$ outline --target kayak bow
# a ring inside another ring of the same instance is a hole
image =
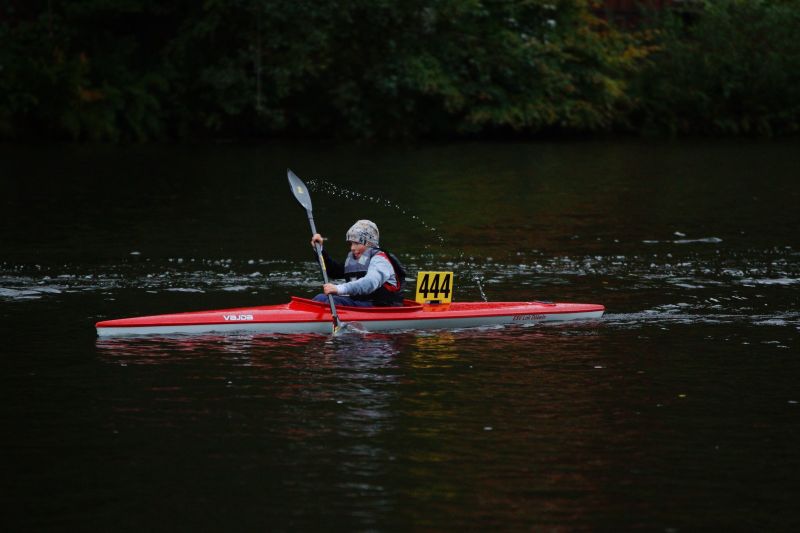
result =
[[[340,321],[360,323],[366,331],[384,331],[422,329],[449,329],[575,320],[599,319],[604,311],[604,306],[596,304],[532,302],[458,302],[440,305],[422,305],[407,299],[402,307],[338,307]],[[157,315],[104,321],[96,323],[98,336],[194,334],[239,332],[287,334],[304,333],[328,334],[331,330],[331,311],[329,305],[294,296],[288,304]]]

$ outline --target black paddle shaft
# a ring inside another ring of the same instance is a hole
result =
[[[324,259],[322,255],[322,247],[319,243],[315,243],[315,251],[317,252],[318,260],[319,260],[324,282],[326,285],[329,281],[325,265]],[[317,233],[314,221],[312,212],[309,210],[307,210],[308,218],[312,233],[312,237]]]

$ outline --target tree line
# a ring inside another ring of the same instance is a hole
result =
[[[0,9],[0,139],[161,140],[181,138],[262,137],[425,138],[429,137],[584,134],[623,132],[664,135],[779,135],[797,133],[800,121],[800,41],[793,33],[800,25],[800,0],[718,0],[694,3],[692,11],[644,10],[636,28],[619,28],[608,22],[589,0],[220,0],[160,2],[156,0],[5,0]]]

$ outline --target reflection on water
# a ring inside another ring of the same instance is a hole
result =
[[[510,346],[544,342],[556,331],[561,335],[595,335],[599,321],[579,321],[560,324],[528,324],[411,332],[381,333],[351,330],[347,334],[333,335],[307,334],[251,334],[245,333],[189,335],[98,337],[95,344],[98,358],[113,364],[147,364],[170,363],[186,359],[247,356],[239,360],[248,366],[262,366],[271,355],[283,360],[289,358],[314,359],[314,364],[333,365],[345,360],[354,365],[361,363],[375,365],[412,348],[418,357],[434,356],[441,361],[458,357],[458,344],[477,339],[486,344],[499,343]]]
[[[345,335],[333,336],[313,334],[277,334],[273,335],[233,333],[224,335],[189,335],[106,337],[98,338],[96,344],[98,356],[109,362],[126,363],[155,364],[164,359],[173,360],[188,358],[243,355],[248,357],[251,365],[257,365],[272,353],[284,355],[288,352],[305,357],[315,356],[319,363],[342,357],[355,362],[367,359],[373,361],[377,358],[389,357],[397,353],[396,345],[402,344],[402,337],[369,333],[352,333]]]
[[[98,355],[111,361],[125,362],[122,358],[128,358],[132,361],[139,360],[144,363],[157,362],[159,358],[174,356],[181,357],[201,357],[216,354],[251,355],[254,351],[260,353],[271,350],[283,350],[309,346],[313,344],[320,345],[326,341],[326,336],[311,334],[279,335],[255,335],[236,333],[227,335],[215,335],[211,334],[199,335],[145,336],[115,337],[102,337],[97,339]]]

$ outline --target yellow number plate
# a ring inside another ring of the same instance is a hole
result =
[[[417,278],[415,301],[419,303],[449,303],[452,301],[453,285],[453,272],[419,272]]]

